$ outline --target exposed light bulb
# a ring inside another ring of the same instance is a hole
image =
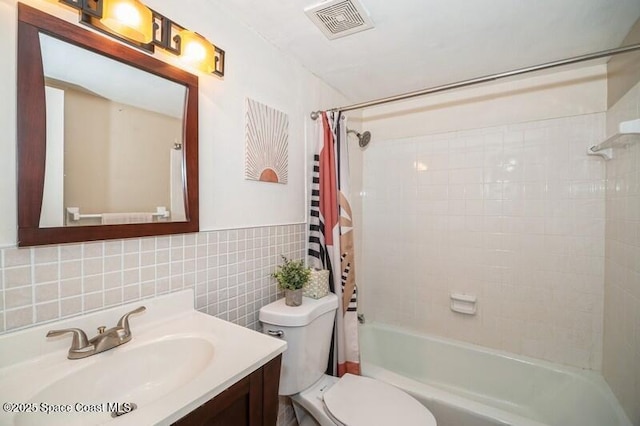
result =
[[[131,4],[125,3],[118,3],[114,8],[114,16],[121,24],[126,25],[132,27],[138,27],[141,23],[141,17],[139,12]]]
[[[194,41],[189,41],[184,48],[184,60],[188,62],[200,62],[206,58],[206,51],[204,47],[199,43]]]

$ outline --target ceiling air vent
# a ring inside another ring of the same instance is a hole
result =
[[[327,38],[334,39],[342,37],[358,32],[373,28],[373,22],[364,8],[360,3],[355,0],[328,0],[317,5],[306,8],[305,12]]]

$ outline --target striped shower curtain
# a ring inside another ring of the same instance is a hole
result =
[[[360,367],[357,322],[357,290],[355,281],[354,246],[352,215],[350,204],[349,177],[346,118],[340,113],[329,113],[323,112],[316,122],[317,130],[316,141],[317,145],[314,156],[310,217],[309,248],[309,266],[330,270],[330,289],[338,296],[339,304],[337,313],[330,361],[328,372],[341,377],[345,373],[360,374]]]

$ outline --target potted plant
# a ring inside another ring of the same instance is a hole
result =
[[[300,306],[302,303],[302,290],[309,280],[310,276],[310,272],[309,268],[305,267],[302,260],[294,261],[282,256],[283,264],[278,266],[276,271],[271,275],[277,280],[279,287],[285,291],[285,303],[289,306]]]

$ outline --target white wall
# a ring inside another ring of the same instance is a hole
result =
[[[164,0],[148,1],[149,6],[218,43],[228,53],[225,79],[200,74],[199,134],[200,158],[200,234],[182,235],[20,249],[16,249],[16,112],[15,108],[17,4],[16,0],[0,0],[0,45],[6,59],[0,62],[0,107],[0,167],[4,173],[0,183],[0,249],[0,287],[0,333],[185,288],[195,288],[197,309],[255,328],[258,308],[276,298],[276,287],[270,276],[281,254],[296,258],[304,258],[307,206],[306,200],[308,159],[306,145],[313,133],[309,111],[346,103],[345,98],[221,9],[222,1],[199,1],[179,2]],[[289,114],[289,183],[285,185],[246,181],[244,175],[245,97],[250,97]],[[28,4],[75,23],[78,14],[54,0],[27,0]],[[178,64],[175,57],[159,54],[165,60]]]
[[[635,142],[628,146],[620,145],[615,147],[613,152],[614,158],[606,164],[607,183],[606,206],[606,252],[605,277],[603,375],[634,425],[640,424],[640,222],[640,137],[635,137]],[[619,122],[640,118],[640,83],[638,83],[607,112],[607,134],[611,135],[617,132]]]
[[[529,76],[447,92],[368,109],[363,112],[363,126],[372,132],[378,140],[382,140],[460,130],[480,128],[599,112],[606,110],[606,65],[595,65],[582,68],[533,74]]]
[[[194,0],[178,2],[167,0],[149,0],[146,4],[185,26],[204,35],[227,51],[225,79],[200,74],[200,225],[202,230],[207,230],[305,222],[307,213],[305,145],[311,133],[309,111],[349,102],[345,98],[223,10],[223,1]],[[245,97],[250,97],[289,114],[289,184],[281,185],[244,180]],[[13,246],[16,241],[15,122],[15,102],[2,102],[0,109],[0,166],[6,175],[0,181],[0,197],[3,201],[0,212],[0,246]],[[0,44],[5,60],[0,63],[0,94],[2,99],[15,99],[16,64],[15,59],[17,0],[1,0],[0,5]],[[57,1],[29,0],[26,3],[73,22],[77,22],[76,12],[60,5]],[[176,58],[161,53],[157,56],[179,65]]]
[[[372,131],[373,141],[364,153],[363,267],[360,282],[364,312],[367,318],[543,359],[591,369],[601,368],[604,246],[604,165],[601,159],[585,156],[586,147],[601,141],[605,135],[606,67],[601,65],[430,97],[364,111],[364,128]],[[478,316],[467,317],[449,310],[449,293],[475,294],[478,298]]]
[[[304,156],[306,135],[305,128],[311,110],[318,109],[320,100],[319,92],[329,91],[326,85],[268,43],[230,17],[221,6],[224,2],[154,0],[146,2],[149,6],[174,19],[180,24],[198,31],[227,51],[225,77],[223,81],[212,77],[200,80],[201,88],[200,117],[201,123],[200,142],[201,228],[206,230],[260,224],[280,224],[306,221],[307,206],[305,200],[306,180]],[[244,164],[245,100],[247,96],[289,114],[289,183],[284,186],[244,180]]]

